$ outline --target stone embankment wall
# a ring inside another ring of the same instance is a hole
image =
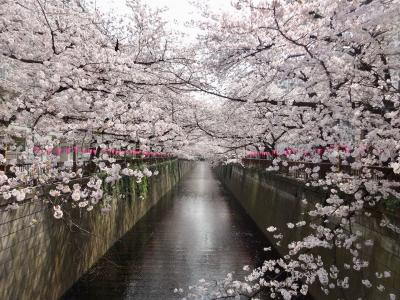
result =
[[[281,246],[276,249],[282,256],[286,254],[288,242],[299,239],[307,234],[308,228],[302,227],[295,230],[288,230],[287,222],[295,223],[309,218],[307,213],[316,202],[323,202],[326,196],[322,190],[307,187],[301,182],[291,178],[269,173],[261,169],[245,168],[239,165],[226,165],[215,168],[219,178],[224,185],[229,190],[266,235],[272,242],[274,233],[267,232],[265,228],[272,225],[285,235]],[[341,269],[350,279],[350,288],[324,295],[318,287],[312,288],[311,292],[315,299],[358,299],[358,298],[374,300],[379,299],[389,299],[389,293],[400,295],[400,244],[399,235],[379,225],[382,218],[388,218],[390,222],[400,226],[400,216],[386,211],[374,210],[371,217],[359,216],[352,227],[352,231],[361,231],[363,239],[370,239],[374,241],[374,247],[367,247],[363,245],[359,251],[361,258],[368,260],[370,265],[367,272],[358,272]],[[387,270],[391,271],[391,277],[381,281],[386,288],[384,292],[380,292],[376,287],[368,289],[362,287],[361,280],[368,278],[372,283],[376,282],[375,272],[381,273]],[[318,251],[319,255],[331,262],[335,262],[338,267],[343,267],[345,260],[345,253],[338,248],[331,251]],[[302,199],[307,199],[308,204],[303,204]]]
[[[102,214],[99,207],[90,212],[81,212],[73,210],[61,220],[54,219],[48,205],[40,201],[28,201],[15,211],[0,211],[0,299],[16,299],[20,300],[31,299],[51,300],[60,298],[66,290],[72,286],[99,258],[143,216],[173,187],[190,168],[190,162],[177,160],[173,160],[150,166],[150,169],[159,171],[159,175],[145,179],[139,184],[132,178],[121,179],[115,188],[105,187],[105,197],[110,197],[112,209],[106,214]]]

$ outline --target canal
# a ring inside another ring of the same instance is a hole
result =
[[[243,265],[257,266],[266,258],[263,248],[270,245],[252,220],[244,212],[230,195],[225,192],[222,186],[214,176],[209,165],[204,162],[198,162],[176,187],[155,206],[122,238],[64,295],[63,300],[84,299],[136,299],[140,300],[151,299],[177,299],[173,292],[174,288],[184,288],[194,284],[200,279],[222,279],[229,272],[234,272],[238,275],[243,274]]]

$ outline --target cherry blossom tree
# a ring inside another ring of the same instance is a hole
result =
[[[279,171],[288,166],[288,161],[313,162],[315,167],[310,168],[303,164],[294,165],[291,170],[302,168],[309,176],[305,184],[323,189],[328,193],[326,201],[308,206],[308,217],[301,222],[286,224],[290,230],[306,226],[312,231],[302,238],[281,245],[283,235],[272,225],[267,231],[274,232],[275,246],[284,246],[287,254],[280,259],[267,260],[261,267],[251,270],[244,280],[235,280],[231,274],[219,283],[203,281],[188,291],[187,298],[195,298],[203,295],[211,299],[226,299],[244,296],[254,299],[261,295],[289,299],[308,292],[309,286],[318,285],[326,295],[335,290],[346,290],[350,284],[367,288],[376,288],[384,294],[385,287],[374,278],[383,279],[391,274],[369,274],[360,282],[352,282],[344,270],[362,271],[368,268],[368,261],[360,255],[360,248],[371,246],[372,241],[365,241],[352,225],[357,217],[370,214],[369,209],[389,197],[399,198],[399,142],[399,55],[398,50],[399,24],[395,21],[400,5],[399,1],[330,1],[259,1],[246,0],[234,2],[236,13],[212,16],[200,25],[205,31],[200,40],[203,47],[203,69],[209,72],[206,77],[202,74],[190,84],[194,89],[221,98],[222,107],[213,119],[199,117],[196,121],[199,129],[230,151],[252,147],[256,149],[279,150],[279,146],[288,146],[296,149],[296,153],[277,157],[267,171]],[[338,249],[347,253],[347,261],[342,265],[322,259],[319,253],[326,249]],[[331,167],[326,174],[321,173],[318,164],[321,160],[331,162]],[[398,228],[383,218],[381,224],[398,233]],[[332,149],[322,154],[314,151],[315,148]],[[342,151],[336,146],[344,146],[350,150]],[[385,175],[379,167],[387,167]],[[393,300],[395,295],[390,291],[390,296]]]
[[[307,226],[312,231],[304,237],[281,245],[282,235],[273,223],[267,230],[274,233],[275,245],[288,248],[283,258],[267,260],[258,268],[250,271],[243,281],[235,280],[231,274],[216,286],[205,280],[189,292],[189,297],[232,298],[242,295],[254,299],[264,294],[285,299],[308,293],[309,286],[319,285],[324,293],[357,284],[370,288],[377,282],[369,277],[354,283],[341,269],[365,270],[369,263],[360,256],[360,247],[371,246],[351,226],[357,216],[369,214],[367,207],[377,205],[388,197],[399,198],[400,149],[399,84],[399,43],[398,0],[316,1],[280,1],[238,0],[233,3],[233,10],[219,15],[206,10],[198,27],[202,32],[196,45],[183,45],[180,33],[167,29],[161,10],[152,10],[139,0],[127,1],[128,14],[120,20],[96,11],[78,1],[0,0],[0,45],[1,67],[7,71],[7,81],[1,80],[0,128],[2,136],[0,147],[0,191],[4,199],[10,199],[10,209],[17,208],[29,192],[34,194],[33,184],[53,184],[48,193],[55,218],[62,218],[68,205],[91,211],[99,202],[106,211],[108,203],[102,197],[103,182],[114,183],[124,176],[134,176],[138,182],[154,173],[146,168],[140,170],[102,152],[105,148],[136,149],[175,153],[188,156],[240,158],[248,151],[280,151],[286,147],[295,148],[296,152],[274,158],[268,171],[287,169],[290,161],[304,162],[289,168],[302,168],[308,175],[305,184],[327,190],[326,202],[309,206],[307,219],[287,224],[289,230]],[[93,172],[84,183],[75,183],[76,179],[87,176],[83,162],[67,162],[61,165],[48,151],[62,143],[88,146],[96,150],[90,154],[90,169],[106,175],[101,178]],[[17,147],[19,139],[24,139],[26,146],[20,157],[31,164],[29,169],[20,169],[16,161],[7,160],[3,150]],[[348,260],[340,266],[322,259],[317,252],[334,248],[345,250]],[[400,228],[383,219],[381,224],[398,235]],[[327,172],[321,173],[317,163],[327,161],[332,165]],[[391,275],[386,272],[375,276],[378,280]],[[314,152],[315,148],[332,149],[323,153]],[[41,149],[43,155],[33,152],[34,147]],[[376,288],[383,291],[386,287],[377,283]],[[344,146],[350,151],[342,151],[336,146]]]
[[[186,50],[175,48],[178,44],[176,33],[167,31],[160,11],[151,9],[139,1],[130,1],[126,4],[131,11],[120,23],[111,22],[112,16],[101,15],[78,1],[49,1],[35,0],[7,1],[0,1],[1,15],[0,50],[3,68],[7,70],[7,81],[2,81],[1,130],[3,136],[1,162],[8,169],[1,172],[1,191],[4,198],[16,200],[9,208],[15,208],[32,189],[25,186],[34,183],[64,182],[51,192],[50,196],[57,199],[64,193],[74,201],[93,195],[91,203],[97,204],[101,198],[101,181],[96,176],[83,187],[76,182],[73,189],[67,185],[72,179],[83,176],[86,165],[67,162],[60,168],[57,157],[47,155],[59,144],[86,145],[97,151],[91,153],[90,157],[96,169],[109,175],[105,180],[116,182],[121,176],[143,176],[141,171],[130,172],[107,154],[100,155],[103,148],[131,149],[170,152],[185,143],[185,131],[179,122],[185,114],[185,100],[181,95],[180,86],[185,85],[174,75],[186,71],[190,56]],[[17,161],[5,161],[4,148],[13,149],[20,138],[25,140],[26,149],[20,155],[23,161],[31,163],[29,169],[18,170]],[[61,202],[54,206],[54,217],[62,217]],[[85,199],[80,207],[91,208]],[[33,148],[42,150],[34,153]]]

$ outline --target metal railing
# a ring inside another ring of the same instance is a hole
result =
[[[377,166],[366,166],[360,169],[354,169],[349,165],[340,164],[336,165],[329,163],[317,163],[302,161],[297,161],[281,160],[278,165],[279,169],[278,173],[287,176],[306,181],[307,180],[311,179],[312,173],[317,173],[319,178],[323,178],[330,172],[332,172],[332,166],[339,172],[354,176],[362,176],[366,178],[369,177],[373,180],[378,180],[382,179],[400,182],[400,174],[395,174],[392,168]],[[242,161],[245,166],[249,167],[265,169],[270,167],[274,167],[273,160],[269,159],[249,158],[243,158]],[[318,168],[317,172],[312,172]]]
[[[8,177],[15,177],[15,173],[20,172],[26,172],[27,176],[34,184],[40,176],[50,172],[50,170],[55,168],[61,170],[68,169],[64,166],[65,162],[50,162],[47,164],[42,164],[38,165],[30,163],[21,163],[13,165],[3,165],[1,170],[4,170]],[[114,163],[119,164],[124,168],[129,165],[128,164],[132,167],[137,166],[144,164],[155,164],[176,159],[176,157],[172,156],[163,156],[159,157],[153,156],[147,157],[135,157],[117,158]],[[112,164],[110,162],[105,160],[96,162],[89,160],[81,161],[72,162],[72,171],[77,171],[78,169],[82,169],[82,175],[87,176],[100,171],[96,165],[100,162],[104,162],[106,166],[110,166]]]
[[[31,191],[36,191],[41,195],[41,188],[56,184],[60,181],[55,177],[51,180],[43,184],[38,179],[49,173],[51,169],[58,167],[61,171],[64,167],[64,162],[56,162],[58,163],[37,169],[35,165],[27,163],[23,164],[19,164],[12,166],[4,166],[6,173],[10,177],[15,177],[15,173],[9,169],[14,166],[15,171],[26,171],[26,179],[20,183],[19,187],[24,188],[28,187],[33,189],[28,193],[26,199],[21,203],[32,200],[32,194]],[[153,165],[175,160],[178,158],[171,156],[156,157],[152,157],[130,158],[118,158],[114,163],[119,163],[123,169],[129,164],[131,168],[139,167],[143,165],[150,167]],[[89,180],[90,175],[100,172],[100,170],[94,161],[78,161],[79,165],[75,166],[83,170],[82,178],[80,177],[72,178],[70,184],[77,182],[83,182]],[[5,200],[0,192],[0,210],[15,201],[14,199]],[[107,161],[103,161],[108,167],[111,163]]]

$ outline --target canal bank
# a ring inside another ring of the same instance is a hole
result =
[[[109,250],[104,257],[79,280],[64,296],[63,300],[92,299],[136,299],[140,300],[153,299],[177,299],[172,290],[177,287],[185,288],[196,283],[200,279],[219,280],[225,277],[228,272],[235,272],[239,279],[244,272],[241,268],[245,265],[258,266],[266,257],[263,248],[270,245],[256,225],[229,194],[227,194],[207,163],[199,162],[167,196],[149,211],[149,213]]]
[[[104,196],[109,198],[110,209],[108,213],[103,214],[98,207],[89,213],[74,211],[69,211],[67,216],[59,220],[54,219],[51,207],[43,201],[27,201],[14,211],[0,210],[0,299],[20,300],[37,299],[49,300],[60,298],[66,290],[72,286],[111,246],[140,220],[192,167],[191,162],[183,161],[174,159],[161,163],[147,165],[152,171],[157,170],[160,174],[142,180],[140,184],[136,182],[134,178],[123,178],[114,187],[106,186]]]
[[[264,168],[249,168],[233,164],[218,166],[215,170],[217,176],[227,190],[231,192],[234,197],[251,217],[269,240],[274,240],[273,235],[277,234],[264,230],[270,226],[275,226],[283,236],[280,247],[276,249],[282,257],[287,254],[287,243],[299,240],[310,232],[308,227],[300,227],[289,231],[287,223],[295,223],[309,219],[308,212],[316,203],[324,203],[326,195],[320,189],[305,186],[303,182],[271,172],[266,172]],[[332,291],[329,295],[325,295],[318,286],[312,286],[311,293],[314,299],[356,299],[360,298],[369,300],[388,299],[390,293],[397,294],[400,289],[400,246],[398,242],[398,235],[379,225],[382,217],[389,218],[391,222],[400,226],[400,217],[380,211],[371,211],[371,218],[364,215],[358,216],[352,226],[352,230],[361,232],[363,241],[368,240],[374,240],[374,247],[363,247],[359,248],[360,258],[369,262],[368,273],[348,270],[343,267],[347,261],[347,252],[340,249],[326,250],[319,249],[317,255],[321,255],[325,262],[333,263],[334,259],[340,271],[351,279],[350,288]],[[386,289],[382,292],[375,288],[366,288],[360,281],[368,278],[375,286],[378,281],[376,274],[383,273],[390,270],[391,277],[381,280],[377,284],[384,284]]]

